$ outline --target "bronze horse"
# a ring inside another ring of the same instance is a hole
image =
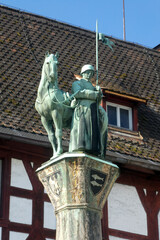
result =
[[[58,88],[58,76],[57,72],[58,58],[58,54],[49,54],[47,51],[42,69],[42,72],[40,84],[39,83],[37,98],[35,103],[35,107],[41,117],[41,121],[44,127],[48,134],[48,137],[53,149],[53,158],[57,157],[63,152],[62,143],[62,128],[66,127],[70,128],[72,118],[73,110],[70,106],[70,99],[69,94],[64,92]]]
[[[42,68],[42,72],[40,84],[39,83],[37,98],[35,103],[35,107],[41,117],[41,121],[44,127],[48,134],[48,137],[53,149],[53,155],[52,159],[58,156],[63,152],[62,143],[62,128],[71,128],[72,117],[74,109],[78,104],[76,101],[76,97],[79,93],[79,90],[70,96],[69,93],[66,93],[59,89],[58,84],[58,75],[57,71],[58,61],[58,54],[52,54],[46,53],[45,60]],[[106,145],[107,127],[107,116],[105,110],[101,106],[97,106],[99,122],[100,138],[100,154],[102,158],[105,156]]]

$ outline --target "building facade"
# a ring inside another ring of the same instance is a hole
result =
[[[45,131],[41,123],[40,118],[34,107],[41,73],[41,69],[46,51],[53,53],[59,52],[59,61],[58,74],[59,88],[70,93],[72,84],[84,64],[91,64],[95,67],[95,34],[96,33],[50,19],[6,7],[0,5],[0,40],[1,50],[0,73],[0,161],[1,185],[0,194],[1,198],[0,219],[0,235],[2,240],[44,240],[55,239],[56,233],[56,221],[53,208],[44,190],[35,173],[38,167],[52,156],[52,150]],[[108,114],[109,121],[106,160],[118,164],[121,173],[110,194],[107,202],[103,210],[102,229],[104,240],[160,240],[160,123],[160,52],[156,49],[151,49],[113,38],[109,38],[115,43],[114,52],[99,42],[99,83],[103,92],[102,105]],[[69,141],[69,131],[63,130],[63,149],[67,152]]]

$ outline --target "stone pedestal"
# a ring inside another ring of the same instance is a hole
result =
[[[111,163],[102,160],[93,156],[83,153],[66,153],[57,158],[44,164],[44,165],[37,170],[37,174],[45,189],[54,207],[57,221],[56,236],[56,240],[101,240],[102,238],[101,224],[102,210],[111,189],[119,174],[119,170],[117,166]]]

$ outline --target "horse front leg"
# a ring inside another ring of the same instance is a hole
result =
[[[55,157],[56,153],[56,142],[54,130],[53,126],[53,122],[51,121],[47,121],[47,119],[45,117],[41,116],[41,121],[44,127],[47,132],[49,141],[50,141],[53,151],[53,158]]]
[[[52,117],[54,122],[55,128],[55,136],[57,140],[57,148],[56,155],[58,156],[63,153],[62,142],[62,116],[61,111],[58,111],[58,108],[56,111],[55,109],[52,113]]]

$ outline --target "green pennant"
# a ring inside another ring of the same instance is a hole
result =
[[[100,33],[99,32],[98,39],[98,40],[102,40],[102,41],[105,45],[109,46],[109,47],[113,52],[113,47],[111,47],[115,45],[114,42],[110,41],[109,39],[104,36],[104,34]]]

